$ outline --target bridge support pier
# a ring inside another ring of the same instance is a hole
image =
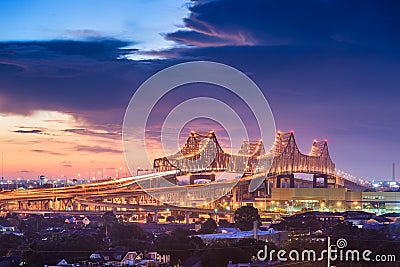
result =
[[[328,188],[328,175],[324,174],[314,174],[313,177],[313,188],[317,188],[321,186],[318,186],[317,179],[319,178],[323,178],[323,188]]]
[[[281,180],[287,178],[289,178],[289,188],[294,188],[295,184],[294,174],[286,174],[284,175],[278,175],[276,178],[276,186],[274,187],[279,188],[283,187],[282,186]]]
[[[187,225],[190,224],[190,216],[191,212],[185,212],[185,222]]]
[[[154,217],[153,221],[156,223],[158,223],[158,211],[156,210],[154,210]]]

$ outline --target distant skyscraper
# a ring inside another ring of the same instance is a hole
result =
[[[39,185],[42,186],[44,185],[45,180],[45,176],[44,175],[40,175],[39,178]]]
[[[392,181],[394,182],[396,180],[395,173],[395,163],[393,163],[392,168]]]

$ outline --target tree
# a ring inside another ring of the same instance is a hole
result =
[[[190,213],[189,217],[192,218],[199,218],[199,214],[197,212],[193,212],[191,213]]]
[[[335,236],[339,237],[338,238],[342,237],[343,238],[350,237],[354,235],[357,235],[359,231],[359,228],[355,226],[350,222],[347,222],[345,221],[333,227],[332,231],[332,235]]]
[[[211,218],[209,218],[203,223],[201,228],[199,232],[202,234],[208,234],[215,233],[218,227],[217,226],[216,221]]]
[[[142,250],[150,248],[150,243],[148,241],[148,236],[146,232],[139,226],[135,224],[123,224],[117,223],[111,225],[109,233],[110,240],[112,246],[121,246],[126,247],[130,249]]]
[[[188,234],[187,230],[175,229],[171,234],[160,236],[154,241],[154,246],[157,251],[162,254],[169,254],[171,257],[171,264],[177,264],[184,261],[196,252],[201,250],[205,248],[205,245],[202,240],[198,237],[191,237],[186,235]]]
[[[50,236],[45,240],[37,239],[33,240],[29,246],[30,247],[22,252],[21,251],[23,260],[27,263],[27,266],[44,266],[44,264],[54,265],[61,259],[65,259],[69,262],[79,259],[87,259],[93,251],[101,250],[104,248],[104,244],[101,239],[93,235],[84,235],[76,233],[69,234],[61,233],[57,233]]]
[[[202,266],[208,267],[221,266],[227,266],[228,262],[231,261],[235,263],[241,262],[242,263],[250,262],[252,255],[246,251],[241,248],[236,247],[232,246],[232,242],[217,241],[209,245],[205,253],[203,253],[201,257],[202,261]]]
[[[110,224],[118,222],[118,220],[115,214],[111,211],[106,211],[101,217],[103,223],[106,224]]]
[[[166,219],[166,221],[171,223],[175,221],[175,217],[171,215],[172,216],[168,216]]]
[[[118,220],[115,214],[111,211],[106,211],[102,216],[101,218],[104,226],[105,226],[105,234],[107,238],[108,236],[108,228],[113,224],[118,223]]]
[[[218,223],[219,227],[226,228],[230,227],[230,224],[228,220],[224,219],[220,219]]]
[[[152,222],[154,221],[153,217],[151,213],[148,213],[146,219],[146,221],[147,223]]]
[[[183,222],[181,221],[185,220],[185,216],[181,214],[179,214],[178,216],[177,214],[176,220],[178,220],[178,222]]]
[[[184,228],[177,228],[173,230],[172,229],[171,235],[177,237],[177,236],[184,237],[196,234],[197,233],[193,230]]]
[[[24,244],[25,241],[23,237],[14,235],[12,234],[2,234],[4,235],[0,235],[0,256],[6,256],[6,255],[9,251],[13,251],[18,252],[18,247]]]
[[[248,231],[252,229],[253,227],[253,222],[256,221],[258,222],[258,225],[261,225],[261,219],[257,209],[252,206],[243,206],[236,210],[234,215],[235,225],[238,228],[243,231]]]
[[[110,233],[110,237],[113,242],[129,239],[136,239],[141,240],[146,239],[147,236],[145,231],[140,227],[138,225],[132,224],[114,224],[111,226]]]

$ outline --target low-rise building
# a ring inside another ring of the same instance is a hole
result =
[[[96,263],[96,265],[121,266],[141,266],[145,267],[165,265],[170,263],[170,255],[163,255],[156,252],[147,252],[145,253],[125,250],[123,249],[115,249],[117,250],[102,251],[90,254],[90,260],[92,263]]]
[[[221,233],[209,234],[195,235],[202,239],[206,243],[210,243],[217,240],[230,240],[248,238],[252,238],[264,241],[272,242],[277,245],[288,240],[288,231],[276,231],[272,228],[265,231],[258,229],[256,236],[253,230],[249,231],[241,231],[238,229],[232,228],[228,228],[231,230],[222,231]]]

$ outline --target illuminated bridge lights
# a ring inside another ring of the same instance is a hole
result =
[[[246,164],[245,170],[247,175],[254,174],[261,160],[273,159],[272,166],[269,171],[267,176],[272,176],[290,173],[316,173],[334,175],[336,174],[335,166],[330,157],[327,142],[327,140],[319,141],[315,140],[312,146],[310,153],[306,155],[300,152],[296,143],[293,131],[289,132],[282,132],[278,131],[273,147],[268,151],[266,151],[261,140],[255,141],[250,141],[244,140],[240,150],[237,154],[229,154],[225,153],[219,144],[214,132],[206,134],[202,133],[197,133],[193,131],[190,135],[183,147],[177,154],[154,160],[153,168],[158,172],[170,170],[179,170],[185,172],[193,172],[194,168],[187,165],[191,159],[196,159],[204,154],[208,155],[212,154],[207,145],[203,145],[212,142],[216,148],[214,161],[208,166],[196,166],[196,169],[200,169],[218,171],[229,171],[238,167],[237,164]],[[229,158],[233,158],[233,166],[228,166]],[[179,163],[180,160],[185,160],[185,163]]]

